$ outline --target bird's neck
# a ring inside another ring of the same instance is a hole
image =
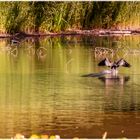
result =
[[[118,74],[118,70],[116,68],[112,68],[111,71],[112,76],[113,75],[117,75]]]

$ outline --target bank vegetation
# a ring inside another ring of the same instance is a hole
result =
[[[95,2],[91,1],[87,2],[51,2],[53,1],[36,2],[32,1],[28,2],[24,1],[24,2],[19,1],[13,2],[8,2],[0,2],[0,33],[13,34],[18,32],[33,33],[44,33],[53,32],[58,33],[63,31],[76,30],[81,30],[104,29],[113,29],[117,30],[124,29],[139,29],[140,25],[140,3],[135,1],[123,2],[118,1],[114,2],[115,1],[107,2],[101,2],[97,1]]]

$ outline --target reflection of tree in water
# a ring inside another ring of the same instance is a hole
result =
[[[8,45],[7,46],[1,47],[0,48],[0,53],[6,53],[6,54],[16,58],[18,56],[19,50],[18,52],[18,47],[16,46],[12,46],[12,47]]]
[[[29,56],[35,56],[36,55],[39,61],[40,60],[42,61],[45,60],[47,53],[47,48],[46,47],[42,47],[40,41],[41,40],[37,37],[35,38],[34,38],[31,45],[30,46],[28,45],[25,49]]]
[[[47,53],[47,49],[46,48],[41,46],[39,38],[36,38],[35,41],[35,51],[38,58],[38,59],[42,60],[46,58]]]
[[[74,61],[73,57],[71,56],[72,54],[72,49],[69,47],[67,50],[67,55],[66,53],[67,57],[66,60],[67,58],[66,63],[66,73],[69,73],[69,67],[68,69],[69,65],[73,62],[71,61]]]

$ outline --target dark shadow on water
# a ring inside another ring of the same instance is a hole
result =
[[[104,73],[91,73],[89,74],[83,75],[80,77],[99,77],[105,75]]]

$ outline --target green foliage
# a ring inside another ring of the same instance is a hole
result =
[[[25,3],[17,2],[12,2],[10,3],[10,7],[9,9],[6,17],[5,17],[6,19],[5,26],[7,33],[13,34],[17,32],[19,32],[23,29],[21,29],[22,25],[26,20],[26,19],[28,16],[26,12],[23,12],[24,10],[28,10],[26,9],[26,5],[24,9],[23,8],[24,6],[23,4]],[[22,8],[23,10],[22,12]]]
[[[115,1],[106,2],[94,1],[96,2],[91,1],[87,2],[56,2],[48,1],[40,2],[35,1],[33,2],[1,2],[0,5],[0,21],[1,19],[0,26],[1,32],[6,32],[12,34],[22,31],[27,32],[53,32],[59,32],[64,30],[75,29],[82,29],[103,28],[138,28],[140,24],[140,3],[138,2],[113,2]]]
[[[34,28],[35,32],[39,32],[39,28],[41,25],[44,19],[44,15],[45,11],[44,6],[45,8],[45,3],[43,2],[33,2],[29,3],[29,5],[31,9],[31,13],[33,17]]]

